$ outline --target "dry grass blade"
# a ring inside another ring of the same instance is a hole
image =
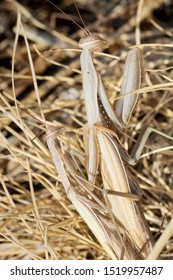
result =
[[[166,245],[168,241],[173,235],[173,218],[172,218],[168,225],[166,227],[162,234],[154,246],[152,250],[148,256],[147,257],[148,260],[152,260],[157,259],[160,253]]]

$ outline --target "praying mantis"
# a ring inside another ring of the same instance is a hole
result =
[[[172,138],[150,127],[143,129],[130,155],[125,150],[119,140],[119,136],[121,129],[127,126],[138,99],[139,93],[126,95],[129,93],[139,90],[142,86],[145,74],[143,62],[142,52],[139,47],[135,47],[130,50],[127,56],[120,95],[121,99],[118,101],[115,113],[108,100],[100,74],[96,71],[93,61],[94,52],[107,46],[107,42],[98,35],[89,33],[79,41],[79,46],[83,49],[80,57],[83,83],[83,90],[87,119],[87,123],[84,127],[84,139],[86,151],[86,166],[88,177],[87,179],[82,179],[70,161],[66,153],[61,150],[59,142],[56,138],[57,134],[59,138],[62,131],[57,132],[54,128],[48,128],[47,133],[47,143],[59,175],[68,197],[107,253],[112,259],[145,259],[152,249],[153,243],[153,239],[146,221],[140,208],[139,201],[139,195],[136,194],[138,185],[128,170],[126,166],[128,164],[134,165],[139,159],[146,141],[151,133],[155,132],[169,139],[173,140]],[[97,197],[89,188],[91,186],[95,187],[97,174],[100,167],[101,178],[102,177],[104,202]],[[78,190],[79,186],[85,192],[86,196]]]
[[[82,51],[81,60],[85,105],[87,116],[87,122],[84,126],[84,132],[81,128],[72,130],[73,136],[76,131],[78,138],[83,132],[84,146],[80,137],[79,140],[81,145],[78,158],[77,149],[74,157],[82,171],[77,168],[76,161],[72,161],[71,150],[79,145],[73,145],[74,141],[68,141],[66,146],[63,134],[70,135],[66,129],[61,129],[57,130],[47,126],[51,123],[46,121],[47,127],[47,141],[52,157],[52,159],[45,146],[43,146],[46,153],[46,157],[41,156],[38,160],[38,177],[35,171],[36,164],[31,175],[37,179],[41,172],[40,163],[41,161],[46,168],[45,176],[53,175],[51,182],[56,178],[51,160],[54,160],[58,178],[62,184],[55,184],[55,189],[57,192],[62,187],[62,195],[64,192],[72,204],[67,201],[68,205],[64,204],[64,196],[55,196],[60,200],[58,205],[51,203],[50,208],[55,206],[58,213],[55,217],[55,226],[57,230],[56,221],[65,221],[62,228],[62,223],[58,224],[58,230],[53,237],[55,241],[55,248],[64,248],[67,253],[65,256],[69,253],[68,246],[70,238],[77,240],[85,233],[79,244],[78,248],[81,248],[80,244],[87,246],[89,251],[95,248],[101,255],[105,251],[108,257],[112,259],[142,259],[149,258],[153,243],[151,234],[140,209],[140,193],[138,194],[138,184],[128,169],[128,164],[134,164],[140,156],[147,134],[155,130],[149,129],[144,129],[135,146],[129,156],[120,141],[123,130],[127,125],[130,120],[131,113],[136,105],[139,92],[144,91],[141,88],[144,74],[142,54],[139,46],[130,50],[128,55],[121,88],[120,98],[114,111],[108,99],[100,73],[96,70],[97,66],[93,63],[93,59],[98,48],[107,47],[107,42],[100,37],[93,34],[88,34],[80,44]],[[21,124],[17,117],[13,119],[13,113],[8,106],[8,101],[5,113],[12,112],[11,120],[17,119],[16,125],[20,128],[19,133],[22,129],[26,131],[26,135],[31,135],[30,139],[37,144],[33,135],[36,130],[31,134],[27,133],[27,126],[25,125],[23,129]],[[20,146],[24,152],[20,155],[17,148],[16,159],[25,163],[25,158],[26,150],[23,144],[23,138]],[[46,239],[43,247],[48,248],[49,235],[47,236],[47,227],[44,235]],[[29,146],[29,159],[34,159],[34,154],[31,150],[33,146]],[[5,143],[10,152],[11,145],[10,139]],[[43,222],[37,212],[33,212],[37,215],[36,223],[38,221]],[[39,117],[38,121],[45,126],[45,120]],[[74,208],[78,211],[81,218],[74,214]],[[86,50],[86,38],[91,45]],[[60,247],[58,240],[65,240]],[[60,211],[60,204],[64,205],[62,213]],[[30,174],[29,166],[27,163],[26,170]],[[152,218],[152,212],[151,208],[147,207]],[[72,254],[75,246],[72,241]],[[129,86],[130,80],[134,87]],[[93,86],[89,87],[91,82],[95,89],[93,91]],[[153,205],[158,201],[153,199]],[[152,222],[152,230],[155,231],[154,226]],[[51,191],[54,186],[50,183]],[[68,210],[65,215],[64,207]],[[85,157],[82,150],[84,147],[85,152]],[[89,83],[84,84],[87,78]],[[87,226],[90,231],[85,231]],[[47,218],[43,226],[47,224]],[[95,48],[96,39],[98,44]],[[7,136],[7,141],[9,134],[7,130]],[[159,215],[157,220],[161,221]],[[41,199],[41,208],[43,208]],[[38,239],[40,245],[40,236]],[[41,111],[36,107],[37,111]],[[66,221],[70,221],[67,225]],[[14,197],[16,200],[16,193]],[[28,241],[28,235],[26,237]]]

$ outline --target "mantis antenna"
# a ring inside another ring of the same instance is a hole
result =
[[[74,2],[75,7],[77,11],[79,17],[84,27],[88,33],[88,35],[91,35],[91,33],[88,29],[81,15],[77,6],[77,4],[78,3]]]
[[[67,17],[66,18],[70,19],[72,22],[82,30],[84,31],[86,35],[90,35],[90,33],[86,27],[82,18],[80,14],[76,5],[75,3],[75,6],[76,8],[81,21],[83,24],[85,28],[84,28],[75,21],[72,17],[67,14],[60,8],[51,1],[49,0],[45,0],[51,4],[58,10],[63,14]],[[86,28],[87,30],[84,29]]]

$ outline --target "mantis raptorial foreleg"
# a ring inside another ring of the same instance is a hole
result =
[[[105,121],[103,118],[103,122],[109,126],[110,123],[114,124],[118,129],[123,127],[127,125],[130,119],[132,113],[136,104],[139,94],[133,94],[125,95],[139,89],[140,89],[144,82],[144,66],[142,54],[140,48],[136,47],[129,51],[126,59],[125,68],[123,76],[121,89],[120,94],[121,99],[118,100],[116,107],[116,115],[113,110],[110,104],[105,91],[100,75],[99,76],[99,82],[98,95],[100,100],[103,107],[100,111],[105,111],[107,115]]]
[[[141,49],[136,47],[129,51],[126,59],[125,68],[123,76],[121,89],[120,94],[120,96],[124,98],[122,98],[118,100],[116,108],[116,113],[117,117],[121,119],[123,126],[127,125],[130,119],[132,113],[135,107],[139,95],[137,94],[131,94],[126,96],[126,93],[127,94],[141,88],[142,84],[143,84],[145,79],[144,77],[145,73],[144,68],[144,64]],[[125,95],[124,97],[122,96]]]

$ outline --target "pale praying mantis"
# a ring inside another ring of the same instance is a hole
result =
[[[138,98],[138,94],[126,94],[140,89],[144,78],[144,70],[142,54],[140,48],[136,47],[130,50],[127,57],[120,95],[122,98],[118,101],[115,114],[108,100],[100,75],[95,69],[93,62],[93,57],[94,51],[106,47],[107,42],[98,35],[89,33],[88,35],[80,40],[79,45],[82,49],[81,58],[81,65],[83,84],[83,89],[87,118],[87,124],[84,135],[86,146],[86,150],[88,181],[81,178],[69,160],[66,154],[61,151],[54,137],[58,133],[53,129],[49,128],[47,132],[47,143],[67,195],[79,213],[83,218],[105,250],[112,259],[125,259],[146,258],[152,248],[153,240],[148,226],[138,204],[139,196],[134,194],[134,190],[137,184],[127,170],[124,162],[131,164],[135,164],[139,159],[148,137],[152,132],[156,132],[165,137],[172,140],[172,138],[152,128],[147,128],[142,131],[130,155],[123,148],[118,138],[119,133],[122,128],[126,126],[130,119]],[[103,185],[103,196],[105,196],[105,203],[89,190],[90,185],[95,186],[99,163],[99,153],[100,155],[100,169]],[[86,198],[78,189],[79,185],[85,192],[87,196]],[[106,215],[110,212],[111,219]]]
[[[127,169],[127,161],[134,163],[139,157],[145,140],[141,135],[142,143],[139,139],[130,157],[123,148],[118,138],[122,127],[126,125],[137,100],[137,94],[133,94],[125,95],[129,91],[133,91],[140,88],[143,69],[142,62],[141,52],[139,48],[134,48],[129,52],[125,69],[121,92],[122,97],[118,102],[115,115],[104,90],[100,74],[96,72],[92,59],[94,54],[95,48],[86,50],[86,38],[90,44],[90,47],[94,46],[96,38],[98,47],[106,45],[106,41],[98,36],[94,35],[84,38],[82,55],[86,59],[85,63],[90,63],[88,66],[81,63],[84,68],[83,74],[84,80],[89,78],[94,84],[96,91],[91,85],[91,91],[85,92],[86,113],[90,116],[91,122],[89,126],[89,116],[84,135],[86,144],[87,172],[88,177],[82,178],[75,166],[70,162],[68,151],[64,153],[64,147],[61,141],[61,135],[62,130],[55,131],[48,128],[47,132],[48,136],[48,145],[52,154],[60,179],[63,184],[68,197],[76,208],[79,213],[87,224],[110,258],[115,259],[127,259],[146,258],[152,246],[152,240],[150,233],[143,217],[140,213],[138,205],[139,196],[131,193],[131,189],[136,189],[137,185]],[[102,192],[98,189],[98,176],[102,177],[101,188]],[[94,98],[95,104],[94,110],[90,109]],[[96,111],[98,116],[92,124]],[[129,79],[135,87],[129,86]],[[88,73],[84,70],[88,68],[90,70]],[[148,135],[151,129],[146,129]],[[58,139],[53,139],[58,133]],[[92,96],[89,100],[87,93]],[[89,88],[87,84],[85,89]],[[91,41],[92,37],[95,40]],[[68,230],[71,230],[70,225]],[[80,220],[78,219],[75,224]],[[87,141],[88,137],[90,141]]]

